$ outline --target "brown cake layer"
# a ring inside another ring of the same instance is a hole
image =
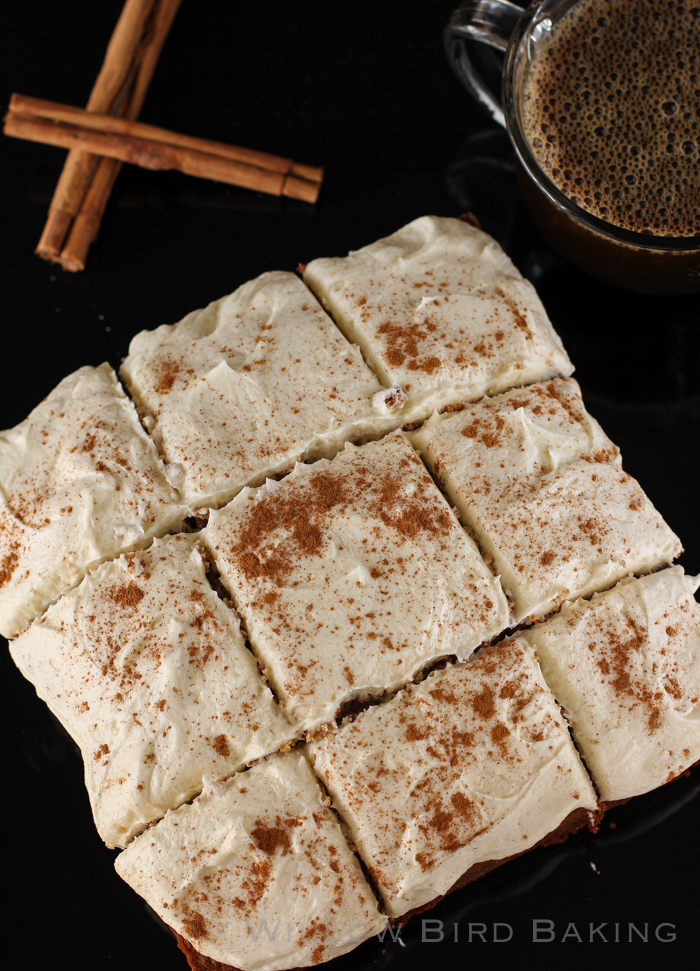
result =
[[[612,809],[626,804],[637,797],[633,796],[628,798],[608,801],[601,801],[600,805],[603,812],[607,812]],[[700,760],[698,760],[681,773],[668,779],[665,784],[665,786],[681,778],[690,776],[691,772],[697,771],[700,766]]]
[[[499,860],[485,861],[473,865],[457,880],[448,893],[438,897],[424,906],[415,909],[390,922],[393,926],[404,927],[411,918],[432,909],[453,892],[473,882],[488,873],[538,847],[544,847],[561,843],[585,826],[593,833],[597,832],[604,814],[603,810],[595,814],[582,808],[575,810],[566,817],[557,828],[541,840],[532,848]],[[178,947],[185,955],[192,971],[241,971],[241,969],[225,964],[203,955],[186,940],[176,933]],[[290,971],[301,971],[301,969],[290,969]]]
[[[447,893],[436,898],[424,906],[415,909],[390,922],[394,926],[403,927],[413,917],[432,909],[453,892],[475,881],[500,867],[500,866],[518,858],[540,847],[545,847],[563,842],[570,836],[586,826],[592,834],[598,832],[604,813],[603,807],[595,814],[583,808],[576,809],[563,820],[558,827],[532,847],[499,860],[483,861],[472,866],[457,880]]]

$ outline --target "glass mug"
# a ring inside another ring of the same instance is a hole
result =
[[[567,259],[591,275],[622,288],[643,293],[679,294],[700,291],[700,236],[697,229],[700,214],[700,9],[678,0],[536,0],[525,10],[505,0],[467,0],[455,11],[444,33],[448,59],[463,84],[507,131],[517,156],[520,185],[525,203],[545,236]],[[665,210],[656,172],[667,173],[669,164],[676,166],[690,202],[676,235],[638,231],[602,217],[611,210],[597,203],[598,215],[579,203],[579,193],[587,194],[585,204],[600,196],[600,156],[608,173],[604,201],[621,213],[620,199],[639,170],[631,156],[641,155],[645,175],[641,209],[624,208],[638,213],[644,226],[652,209],[656,220],[677,218],[678,209]],[[685,29],[686,59],[666,70],[673,76],[662,93],[641,82],[654,76],[655,63],[646,61],[645,46],[650,38],[677,36],[678,15]],[[475,40],[504,52],[500,102],[487,86],[470,54],[469,43]],[[556,144],[561,131],[563,152],[578,152],[578,139],[584,147],[575,171],[566,171],[564,182],[546,143]],[[598,124],[601,113],[617,139],[615,113],[621,119],[631,104],[635,109],[619,125],[626,128],[612,156],[604,143],[605,129]],[[614,69],[608,76],[599,71],[600,57]],[[631,32],[618,30],[620,16],[632,25]],[[572,97],[576,71],[583,79]],[[606,29],[612,13],[618,29]],[[589,71],[586,54],[596,48],[597,62],[591,54]],[[611,123],[610,95],[617,102]]]

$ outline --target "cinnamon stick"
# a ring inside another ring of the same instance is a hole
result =
[[[288,195],[311,202],[316,201],[321,183],[299,178],[292,173],[292,162],[287,162],[286,171],[279,171],[279,165],[269,169],[236,160],[246,151],[232,146],[196,139],[138,123],[83,111],[78,108],[17,96],[11,100],[11,109],[5,118],[4,134],[67,148],[79,147],[89,152],[156,170],[174,169],[193,176],[210,179],[276,195]],[[21,113],[14,109],[21,106]],[[312,170],[316,175],[321,170]]]
[[[122,163],[115,159],[101,158],[70,230],[68,237],[59,257],[59,261],[64,269],[75,271],[84,269],[87,253],[91,244],[97,237],[103,214]],[[169,31],[181,0],[161,0],[153,14],[150,30],[144,40],[144,51],[127,101],[120,113],[127,119],[137,119],[141,109],[164,43]]]
[[[35,252],[69,270],[83,269],[89,246],[96,237],[108,198],[123,160],[154,169],[172,168],[194,175],[315,203],[323,173],[322,169],[277,156],[174,133],[146,125],[131,128],[139,114],[166,36],[181,0],[127,0],[110,41],[101,70],[90,97],[86,111],[14,95],[5,123],[4,133],[69,148],[69,154],[52,200],[47,223]]]
[[[84,270],[89,248],[98,235],[103,215],[113,187],[122,165],[121,161],[111,158],[101,157],[79,209],[70,227],[65,244],[57,259],[64,270],[75,272]]]
[[[139,65],[145,49],[143,42],[148,33],[148,24],[158,0],[127,0],[108,45],[103,64],[87,103],[87,110],[103,113],[116,112],[126,104],[128,89],[134,82]],[[57,261],[72,222],[79,210],[100,159],[76,149],[68,154],[50,206],[47,222],[36,250],[37,254],[46,259]]]
[[[152,125],[103,114],[96,114],[71,106],[29,97],[15,93],[10,98],[9,115],[50,121],[102,133],[131,137],[206,153],[275,172],[294,175],[307,181],[322,182],[324,169],[294,162],[290,159],[228,144],[198,138],[166,130]]]

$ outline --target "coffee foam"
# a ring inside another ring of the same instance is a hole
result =
[[[700,7],[674,0],[584,0],[567,13],[544,40],[539,43],[526,80],[523,111],[525,134],[542,169],[566,196],[593,215],[627,230],[671,237],[700,236]]]

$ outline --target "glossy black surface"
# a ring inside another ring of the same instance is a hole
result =
[[[267,269],[294,269],[298,263],[361,246],[426,213],[457,215],[470,207],[535,283],[576,367],[586,403],[621,448],[624,462],[684,542],[686,571],[699,574],[698,457],[700,442],[700,298],[638,298],[595,283],[565,264],[544,244],[518,201],[506,146],[452,78],[443,56],[441,35],[452,1],[427,2],[409,12],[396,2],[234,4],[226,0],[184,0],[142,112],[142,120],[176,130],[269,151],[327,167],[326,183],[316,208],[171,174],[123,169],[85,273],[68,275],[33,256],[64,153],[58,149],[6,140],[2,144],[3,387],[1,428],[14,426],[69,372],[84,364],[120,363],[135,332],[176,320]],[[113,853],[103,848],[93,828],[78,753],[3,651],[4,861],[6,939],[19,943],[30,969],[70,953],[72,969],[186,968],[185,960],[145,906],[112,871]],[[560,848],[531,854],[450,898],[426,918],[443,921],[444,941],[422,940],[420,920],[403,931],[402,942],[369,943],[338,963],[348,969],[390,966],[407,971],[434,959],[465,962],[483,924],[486,942],[513,934],[509,942],[530,949],[533,920],[552,920],[559,941],[571,923],[586,942],[590,923],[608,925],[602,935],[627,943],[629,921],[648,928],[651,943],[659,924],[676,925],[671,947],[694,942],[697,922],[698,773],[609,814],[598,837],[578,836]],[[4,13],[2,102],[12,91],[73,104],[85,103],[121,3],[74,0],[68,5],[27,0]]]

